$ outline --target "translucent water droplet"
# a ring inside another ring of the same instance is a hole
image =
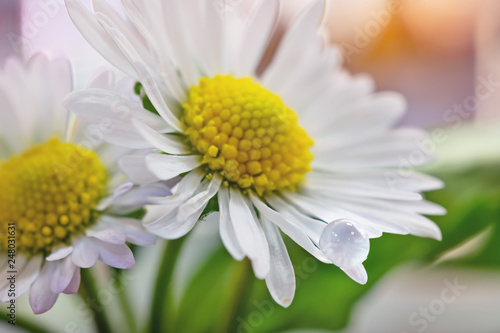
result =
[[[362,263],[367,258],[369,250],[369,239],[361,234],[361,232],[357,229],[353,223],[347,220],[338,220],[328,224],[321,236],[319,245],[325,255],[332,263],[341,268],[350,268]]]

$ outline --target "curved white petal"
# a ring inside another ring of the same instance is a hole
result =
[[[301,14],[296,20],[286,34],[281,42],[279,47],[271,63],[268,67],[263,75],[262,82],[273,91],[278,91],[283,82],[283,78],[286,78],[288,73],[290,73],[290,68],[294,68],[294,64],[315,40],[320,38],[317,33],[324,10],[324,0],[314,0]]]
[[[328,181],[327,179],[322,180],[318,179],[317,180],[309,179],[307,183],[301,188],[301,193],[307,195],[311,193],[326,193],[342,197],[354,197],[369,198],[393,200],[397,200],[418,201],[423,199],[421,194],[408,191],[395,190],[388,188],[372,186],[369,184],[351,181],[333,180]]]
[[[89,43],[105,58],[111,63],[129,75],[134,76],[135,72],[114,42],[100,25],[97,20],[85,7],[80,0],[65,0],[67,10],[73,22]]]
[[[149,99],[157,111],[167,124],[177,131],[182,131],[180,122],[171,111],[167,105],[151,73],[146,64],[144,64],[137,52],[137,50],[119,30],[109,25],[109,22],[106,22],[106,18],[98,14],[96,15],[100,18],[100,22],[106,30],[113,38],[122,51],[133,65],[139,77],[139,79]]]
[[[171,179],[181,174],[195,169],[201,165],[200,157],[195,155],[189,156],[179,156],[160,154],[151,154],[146,157],[146,161],[148,169],[158,178],[164,180]]]
[[[30,303],[32,309],[35,314],[41,314],[51,309],[57,300],[59,294],[52,291],[50,287],[51,281],[55,270],[57,265],[56,263],[46,263],[40,274],[36,280],[35,280],[30,289],[29,299]]]
[[[356,266],[348,269],[342,269],[349,277],[358,283],[363,285],[367,283],[368,279],[368,276],[366,270],[362,264],[360,264]]]
[[[285,217],[289,222],[294,224],[305,232],[308,236],[315,244],[319,244],[319,240],[322,233],[327,224],[323,221],[318,220],[311,217],[301,212],[296,208],[279,197],[274,195],[266,195],[266,200],[270,206]]]
[[[274,300],[284,307],[288,307],[291,303],[294,296],[296,284],[294,270],[285,245],[278,229],[274,224],[265,218],[261,218],[263,229],[268,241],[271,262],[269,274],[265,278],[266,284]]]
[[[112,205],[109,210],[110,213],[115,213],[121,215],[125,215],[131,213],[140,209],[144,206],[153,202],[149,198],[156,197],[165,197],[171,195],[172,193],[166,185],[162,183],[153,184],[137,187],[131,190],[127,193],[117,198],[113,201]]]
[[[288,221],[284,216],[270,208],[258,198],[254,195],[251,195],[250,197],[254,205],[261,214],[274,223],[286,234],[298,244],[315,257],[319,260],[326,263],[331,263],[324,255],[321,251],[312,241],[303,230],[298,227],[294,224]]]
[[[77,293],[80,285],[81,279],[80,268],[77,267],[74,272],[72,280],[70,282],[67,287],[63,292],[64,294],[68,294],[68,295]]]
[[[219,225],[221,238],[223,243],[228,251],[236,260],[241,261],[245,256],[245,255],[239,243],[230,217],[229,206],[229,193],[227,187],[222,187],[218,193],[218,199],[220,215],[220,223]]]
[[[60,293],[64,291],[69,285],[72,280],[73,276],[75,272],[78,268],[77,267],[70,258],[67,258],[58,262],[57,261],[57,265],[51,280],[50,287],[52,292],[56,293]]]
[[[38,277],[43,259],[42,256],[36,256],[36,257],[29,259],[24,266],[21,267],[16,265],[18,270],[18,273],[16,283],[15,298],[22,296],[30,287],[34,280]],[[2,270],[1,277],[3,279],[8,283],[0,289],[0,302],[7,302],[13,297],[9,297],[8,289],[10,288],[10,282],[8,279],[10,275],[6,270]]]
[[[134,257],[132,252],[127,245],[123,244],[119,245],[115,244],[110,244],[105,242],[99,241],[94,241],[95,244],[98,250],[99,255],[99,259],[101,260],[106,264],[113,267],[123,269],[128,269],[134,267],[135,263]]]
[[[141,185],[145,185],[153,183],[159,181],[159,178],[154,175],[147,167],[146,156],[123,156],[119,161],[119,165],[121,169],[125,174],[130,181],[136,184]]]
[[[175,137],[161,134],[156,131],[155,130],[139,121],[133,120],[133,124],[142,136],[156,148],[163,152],[170,154],[174,154],[183,155],[189,154],[189,152],[186,148],[186,146]]]
[[[97,248],[91,240],[83,236],[81,239],[74,243],[74,250],[71,258],[74,264],[82,268],[89,268],[95,265],[99,257],[99,253]]]
[[[155,236],[145,230],[141,221],[136,219],[122,217],[108,216],[107,215],[102,217],[105,223],[109,225],[111,229],[117,230],[125,235],[126,241],[137,245],[144,246],[151,246],[155,244],[156,238]]]
[[[247,201],[239,191],[230,187],[230,198],[229,211],[231,222],[235,231],[236,237],[241,247],[245,253],[252,261],[254,267],[255,275],[261,279],[265,278],[269,272],[270,267],[269,258],[269,248],[262,228],[253,210],[251,203]]]
[[[402,234],[408,234],[409,230],[405,227],[394,224],[388,223],[381,225],[367,219],[354,212],[332,205],[332,200],[317,196],[312,198],[295,193],[284,193],[283,196],[292,204],[309,215],[320,219],[328,223],[341,219],[350,219],[358,223],[362,224],[364,230],[366,231],[370,238],[380,237],[383,232],[388,232]]]
[[[112,244],[119,245],[125,244],[126,240],[126,234],[122,231],[116,228],[106,228],[94,230],[89,228],[86,232],[86,236],[93,237],[102,241],[106,243]]]
[[[244,41],[243,46],[240,51],[240,56],[238,57],[239,65],[236,70],[237,75],[246,75],[255,73],[257,67],[260,63],[264,54],[266,48],[271,38],[273,29],[276,23],[279,10],[279,2],[275,0],[265,0],[260,3],[258,8],[253,15],[250,22],[246,28],[245,34],[243,38]]]
[[[73,247],[71,246],[65,246],[61,248],[52,252],[52,254],[45,259],[48,261],[56,261],[65,258],[73,252]]]
[[[111,120],[124,122],[131,126],[131,132],[138,132],[132,125],[130,121],[134,118],[159,132],[166,132],[172,130],[164,120],[156,114],[144,109],[140,103],[132,101],[115,92],[96,88],[89,88],[79,91],[70,93],[64,100],[65,106],[80,117],[96,121],[100,121],[107,118]]]
[[[201,191],[199,191],[186,201],[174,208],[171,212],[150,224],[146,224],[146,229],[161,237],[168,239],[176,239],[181,237],[188,233],[195,225],[198,221],[202,213],[209,201],[218,191],[223,180],[219,177],[214,177],[210,182],[208,180],[201,184]]]

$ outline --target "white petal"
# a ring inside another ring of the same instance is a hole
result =
[[[0,82],[0,102],[2,106],[2,111],[0,114],[0,139],[8,141],[8,149],[9,153],[16,153],[20,152],[23,148],[23,140],[21,140],[21,130],[18,117],[14,110],[18,109],[12,104],[11,98],[8,93],[7,89],[4,88],[2,82]]]
[[[41,266],[41,263],[43,259],[41,256],[37,256],[28,260],[26,264],[18,270],[19,273],[17,277],[16,286],[16,294],[15,298],[22,296],[30,287],[34,280],[38,277]],[[0,290],[0,302],[7,302],[13,297],[9,297],[8,289],[10,288],[9,283]],[[6,269],[5,271],[2,271],[1,278],[9,282],[8,279],[9,274]]]
[[[151,201],[156,204],[171,208],[179,206],[183,204],[196,193],[203,191],[198,189],[200,187],[205,176],[205,172],[200,169],[195,169],[183,177],[180,181],[175,187],[173,195],[167,197],[161,198],[151,198]]]
[[[402,233],[410,233],[417,236],[435,238],[433,239],[441,240],[442,235],[438,226],[431,220],[423,216],[411,212],[394,210],[381,209],[380,207],[371,207],[367,204],[337,200],[336,202],[336,206],[353,212],[371,221],[375,225],[386,232],[399,233],[398,230],[393,230],[389,231],[385,229],[388,225],[390,227],[398,226]],[[323,199],[318,196],[312,196],[313,200],[318,201]]]
[[[237,239],[236,234],[230,219],[229,204],[229,195],[227,187],[222,187],[218,193],[218,198],[220,214],[220,233],[222,241],[228,251],[236,260],[241,261],[245,256],[245,255]]]
[[[299,245],[314,256],[319,260],[326,263],[330,263],[330,261],[326,258],[322,252],[311,240],[306,233],[294,224],[288,221],[284,216],[270,208],[258,198],[254,195],[251,195],[250,197],[254,205],[259,212],[261,214],[274,223],[286,234]]]
[[[293,299],[296,285],[293,267],[286,248],[278,228],[271,222],[265,218],[261,218],[262,225],[268,241],[271,261],[270,270],[265,280],[268,288],[274,300],[284,307],[288,307],[291,303]]]
[[[209,56],[207,53],[202,56],[197,52],[192,52],[191,47],[200,46],[192,44],[193,32],[193,28],[192,20],[197,18],[197,11],[202,9],[193,10],[188,13],[184,13],[181,9],[184,1],[163,1],[160,9],[163,15],[163,22],[159,22],[166,33],[160,35],[165,35],[169,41],[170,52],[167,53],[172,56],[180,72],[182,77],[188,86],[194,84],[196,84],[201,75],[197,66],[192,65],[198,62],[197,59]],[[207,25],[205,29],[210,29]],[[204,14],[208,15],[205,10]]]
[[[329,115],[325,111],[335,110],[335,103],[329,104],[322,108],[319,116],[315,112],[315,104],[319,104],[323,97],[328,94],[329,96],[336,95],[335,79],[338,75],[341,59],[340,53],[328,46],[327,50],[323,50],[324,41],[317,35],[315,41],[308,46],[304,48],[303,54],[299,54],[297,59],[294,64],[294,70],[287,73],[287,77],[280,84],[280,88],[275,92],[282,96],[284,101],[295,110],[299,116],[300,121],[308,133],[316,133],[308,131],[309,122],[311,117],[304,117],[311,113],[315,113],[316,117],[312,117],[316,123],[319,117],[322,121],[326,121]],[[337,98],[335,101],[340,104]]]
[[[301,193],[307,195],[310,193],[328,193],[329,195],[341,197],[365,197],[378,199],[399,200],[405,200],[418,201],[422,200],[422,196],[417,193],[406,191],[394,190],[387,188],[373,186],[365,183],[350,181],[335,180],[322,179],[324,180],[314,179],[308,179],[307,183],[302,186]]]
[[[374,155],[387,154],[391,153],[396,154],[407,154],[413,150],[420,149],[420,143],[428,138],[428,134],[424,131],[414,128],[398,128],[386,132],[379,136],[368,141],[361,141],[357,139],[360,137],[352,138],[352,137],[347,140],[327,141],[329,140],[316,140],[314,148],[314,152],[328,155],[335,154],[337,158],[335,159],[340,159],[366,156],[368,158]]]
[[[400,234],[408,234],[409,230],[404,226],[397,224],[396,222],[392,223],[388,221],[375,221],[371,220],[363,214],[358,211],[354,210],[353,211],[342,208],[337,205],[333,206],[331,198],[327,198],[320,196],[315,196],[313,197],[301,195],[298,193],[284,193],[283,196],[295,206],[308,213],[309,215],[314,216],[328,223],[341,219],[348,219],[354,221],[362,226],[364,230],[368,233],[369,237],[372,238],[381,236],[382,232],[386,232]]]
[[[76,269],[78,269],[76,265],[72,262],[71,258],[67,258],[67,259],[57,262],[57,267],[54,272],[50,285],[51,291],[55,293],[61,293],[67,288],[70,283],[72,279]]]
[[[169,188],[165,184],[161,183],[154,184],[138,187],[135,188],[118,198],[114,200],[110,209],[110,213],[116,213],[121,215],[125,215],[133,212],[139,209],[148,204],[152,203],[150,199],[152,197],[164,197],[168,196],[172,194]]]
[[[139,121],[133,120],[133,124],[142,136],[148,141],[156,148],[163,152],[170,154],[175,154],[184,155],[189,154],[184,144],[178,141],[177,137],[171,136],[163,135],[159,133],[150,127],[146,125]]]
[[[171,111],[165,102],[155,81],[146,64],[145,65],[134,47],[120,31],[108,24],[106,17],[96,14],[99,19],[99,21],[104,28],[113,38],[122,51],[134,66],[145,91],[152,104],[153,104],[156,110],[165,121],[168,124],[177,131],[182,132],[180,121],[175,116]]]
[[[239,59],[239,65],[236,72],[240,75],[254,74],[262,58],[268,43],[270,40],[275,23],[276,23],[279,6],[279,2],[275,0],[268,0],[266,1],[262,1],[259,7],[255,12],[250,23],[246,29],[246,33],[243,38],[244,42]]]
[[[119,161],[119,165],[122,170],[130,181],[136,184],[141,185],[145,185],[157,182],[159,180],[147,167],[146,156],[123,156]]]
[[[154,246],[156,243],[156,236],[144,230],[139,228],[135,229],[127,228],[127,241],[133,244],[141,246]]]
[[[163,96],[171,95],[180,103],[186,100],[181,78],[177,74],[177,68],[172,58],[173,56],[167,34],[168,30],[156,27],[157,25],[162,26],[168,22],[162,18],[158,20],[145,19],[144,14],[136,5],[138,1],[130,0],[121,0],[123,4],[128,16],[138,30],[150,46],[149,49],[156,55],[158,70],[165,86],[165,89],[161,91]],[[157,15],[160,10],[155,10],[159,3],[154,3],[146,7],[153,15]],[[186,63],[193,67],[187,58]]]
[[[84,237],[79,241],[75,242],[74,246],[74,250],[72,255],[72,259],[75,265],[82,268],[89,268],[93,266],[97,262],[99,254],[97,248],[91,240]]]
[[[316,133],[314,139],[319,142],[333,143],[337,142],[339,146],[341,141],[347,144],[366,142],[378,138],[390,131],[399,120],[404,113],[406,108],[406,101],[400,94],[384,92],[376,94],[371,97],[343,107],[343,113],[341,114],[327,110],[323,111],[331,116],[335,116],[335,119],[328,119],[321,121],[314,121],[315,127],[307,126],[308,133]],[[353,157],[346,160],[336,160],[329,169],[350,170],[349,167],[356,169],[364,169],[376,167],[388,167],[399,166],[399,157],[396,152],[396,155],[382,156],[371,162],[371,159],[363,160],[365,165],[357,165],[354,163],[362,157]],[[325,160],[322,165],[327,164]],[[358,120],[363,118],[363,122]]]
[[[269,260],[269,248],[263,231],[254,213],[252,213],[253,208],[251,204],[247,202],[243,196],[237,189],[230,188],[230,201],[229,208],[230,218],[238,240],[241,247],[247,256],[251,259],[254,266],[255,275],[261,279],[265,278],[269,272],[270,267]]]
[[[92,0],[93,5],[94,9],[95,15],[98,21],[102,26],[102,21],[105,20],[107,24],[114,27],[126,35],[131,44],[135,45],[137,51],[140,55],[141,59],[151,65],[154,63],[154,59],[149,51],[148,46],[140,34],[130,25],[112,8],[108,4],[101,0]],[[110,37],[113,38],[112,34]]]
[[[348,269],[342,269],[348,276],[356,282],[363,285],[367,283],[368,278],[367,273],[363,265],[361,264],[360,264],[356,266]]]
[[[395,211],[399,212],[404,213],[414,214],[415,213],[427,215],[442,215],[446,214],[446,210],[442,207],[438,205],[428,201],[423,200],[417,201],[412,201],[390,200],[355,197],[350,198],[346,197],[342,197],[338,196],[338,201],[347,202],[352,204],[356,204],[379,209],[382,210]]]
[[[200,156],[177,156],[161,154],[149,154],[146,158],[147,167],[154,175],[160,179],[165,180],[171,179],[181,174],[195,169],[201,165]]]
[[[134,267],[135,263],[134,257],[132,252],[126,244],[119,245],[111,244],[99,241],[94,242],[97,246],[99,254],[99,258],[105,263],[110,266],[117,268],[124,269],[128,269]]]
[[[51,309],[57,300],[59,294],[52,292],[50,286],[52,277],[56,268],[56,263],[46,263],[40,274],[36,280],[35,280],[30,289],[29,299],[31,307],[35,315],[36,314],[41,314]]]
[[[0,280],[0,297],[5,297],[10,281],[6,278],[11,274],[7,272],[10,271],[10,266],[13,262],[9,261],[10,258],[5,255],[2,259],[5,261],[0,262],[2,266],[0,273],[1,273]],[[28,264],[28,260],[26,256],[22,254],[18,254],[15,259],[15,267],[18,271],[22,271],[26,266]]]
[[[328,128],[325,123],[331,124],[342,115],[349,114],[353,112],[353,106],[357,107],[354,110],[363,110],[358,105],[361,103],[368,107],[371,103],[375,88],[374,80],[370,76],[361,74],[351,75],[342,68],[340,64],[341,60],[337,59],[336,67],[331,74],[331,79],[333,82],[328,84],[323,94],[312,100],[305,101],[299,105],[307,112],[301,112],[300,119],[308,133],[313,133],[318,134],[315,130],[318,126]],[[323,124],[318,124],[317,119],[321,119]],[[348,142],[346,137],[342,142]],[[347,138],[350,140],[355,138]]]
[[[113,200],[115,200],[120,197],[127,194],[128,193],[133,189],[134,185],[135,184],[128,182],[130,183],[124,183],[118,186],[114,191],[113,196]]]
[[[16,287],[16,296],[21,296],[27,291],[28,291],[35,279],[38,277],[43,259],[41,256],[36,256],[38,257],[31,258],[25,266],[22,271],[19,275]],[[6,300],[1,300],[4,302]]]
[[[152,223],[145,225],[147,229],[161,237],[168,239],[175,239],[183,236],[189,232],[195,225],[209,201],[218,191],[222,182],[221,177],[214,177],[207,186],[207,182],[202,184],[202,191],[192,197],[180,206],[175,208],[172,212]]]
[[[303,213],[293,206],[282,199],[278,196],[272,195],[267,195],[266,198],[267,203],[274,209],[285,217],[289,222],[294,224],[305,232],[308,236],[315,244],[319,244],[319,240],[322,233],[327,224],[323,221],[311,218],[311,217]]]
[[[107,90],[113,90],[115,82],[115,74],[113,71],[106,69],[103,69],[96,71],[90,78],[85,86],[85,87],[89,88],[93,88]]]
[[[128,99],[115,92],[101,89],[90,88],[84,90],[71,93],[65,98],[64,102],[65,106],[79,116],[84,118],[98,121],[104,118],[108,118],[115,121],[121,121],[128,124],[131,132],[138,132],[131,124],[131,119],[135,118],[148,126],[161,133],[172,130],[161,117],[143,108],[141,104]]]
[[[133,77],[135,73],[119,49],[98,23],[96,19],[85,7],[79,0],[65,0],[67,10],[73,22],[78,29],[84,36],[87,41],[97,50],[111,63]]]
[[[73,252],[73,248],[72,246],[66,247],[68,246],[64,246],[56,251],[53,251],[51,255],[46,258],[47,261],[56,261],[65,258]]]
[[[155,109],[164,120],[168,124],[175,130],[179,132],[183,132],[182,125],[175,115],[171,110],[163,98],[156,83],[151,75],[144,66],[140,64],[135,64],[145,91],[152,104],[154,105]]]
[[[268,67],[266,71],[263,75],[263,83],[274,91],[278,91],[283,82],[283,80],[294,66],[295,61],[299,58],[303,51],[312,45],[310,44],[315,42],[315,38],[320,38],[316,34],[319,28],[324,9],[324,1],[320,0],[315,0],[303,11],[283,38],[271,64]]]
[[[156,237],[145,230],[141,221],[136,219],[126,218],[122,218],[111,216],[106,215],[101,218],[113,229],[119,229],[119,233],[125,233],[127,242],[142,246],[150,246],[155,245]]]
[[[334,173],[318,172],[317,170],[313,170],[306,175],[307,179],[314,178],[321,180],[321,179],[349,181],[359,182],[369,184],[380,187],[387,187],[396,190],[403,190],[415,192],[429,191],[441,188],[444,186],[443,182],[437,178],[416,172],[406,175],[401,175],[398,171],[376,172],[371,171],[366,173],[361,173],[357,172],[353,173]]]
[[[440,180],[434,177],[419,173],[414,171],[408,174],[399,172],[398,169],[394,171],[388,171],[373,175],[368,174],[366,175],[357,175],[356,177],[361,180],[369,182],[373,184],[388,186],[392,189],[399,189],[418,192],[436,190],[444,187],[444,183]]]
[[[80,268],[77,267],[74,272],[72,280],[70,282],[67,287],[63,292],[64,293],[69,295],[77,293],[80,285],[81,279]]]
[[[122,231],[116,228],[109,227],[109,228],[95,230],[89,229],[86,232],[86,236],[93,237],[107,243],[112,244],[120,245],[125,244],[126,240],[126,234]]]

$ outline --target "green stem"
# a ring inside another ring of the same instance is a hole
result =
[[[80,293],[84,301],[87,305],[89,309],[93,312],[96,325],[99,333],[110,333],[112,332],[109,320],[106,314],[106,310],[98,294],[98,287],[94,277],[90,269],[81,269],[81,284],[79,293]]]
[[[17,316],[16,315],[15,324],[13,327],[21,329],[24,331],[34,333],[49,333],[51,332],[47,329],[42,327],[37,323],[30,320],[26,320],[21,318]],[[7,313],[2,310],[0,313],[0,320],[6,323],[10,320],[10,319],[11,318],[7,317]]]
[[[227,287],[232,291],[230,294],[231,296],[227,304],[227,310],[225,311],[226,317],[221,318],[220,325],[214,332],[238,332],[238,318],[243,312],[244,307],[252,286],[253,278],[251,263],[248,259],[246,259],[236,264],[234,269],[232,283]]]
[[[168,241],[163,255],[154,290],[151,312],[149,331],[152,333],[166,333],[173,332],[173,323],[175,316],[171,291],[171,286],[174,270],[183,244],[187,237]]]
[[[126,272],[122,270],[115,270],[115,276],[118,286],[118,295],[122,310],[130,332],[134,333],[137,332],[137,323],[135,319],[135,314],[131,306],[127,295],[125,286],[123,282],[123,276]]]

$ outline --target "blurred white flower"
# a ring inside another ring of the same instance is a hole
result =
[[[155,237],[144,230],[139,220],[124,217],[124,215],[139,209],[146,203],[145,198],[149,196],[167,195],[170,191],[161,184],[145,187],[135,187],[119,172],[116,160],[125,154],[130,154],[131,150],[99,143],[96,127],[87,127],[89,124],[70,116],[62,101],[65,95],[72,91],[71,67],[66,59],[51,60],[38,53],[25,64],[14,58],[8,59],[0,73],[0,100],[3,107],[0,113],[0,265],[0,301],[6,302],[19,297],[30,289],[30,303],[36,315],[47,311],[55,304],[59,293],[73,294],[77,292],[80,282],[80,268],[92,267],[99,259],[110,266],[120,268],[130,268],[134,266],[134,257],[126,242],[147,246],[155,243]],[[111,72],[102,72],[93,79],[90,86],[113,90],[117,87]],[[13,289],[9,278],[13,270],[17,272]]]
[[[235,259],[251,258],[256,277],[265,279],[273,299],[287,307],[293,299],[295,288],[294,272],[280,230],[321,261],[336,264],[360,284],[368,280],[362,263],[367,258],[370,238],[379,237],[385,232],[441,238],[440,230],[434,223],[420,214],[443,214],[443,208],[423,200],[419,192],[440,187],[441,181],[410,171],[396,179],[388,178],[389,171],[399,167],[402,158],[411,158],[415,152],[420,158],[412,162],[413,166],[427,163],[430,159],[418,146],[426,134],[416,129],[392,129],[404,112],[405,102],[401,96],[391,93],[375,94],[372,80],[363,76],[352,77],[341,68],[338,52],[323,45],[323,38],[317,33],[324,9],[324,1],[312,1],[295,20],[283,38],[270,64],[258,75],[257,70],[272,34],[278,11],[278,1],[263,0],[247,18],[220,12],[220,6],[205,0],[167,1],[123,1],[129,19],[124,18],[102,1],[94,0],[94,13],[90,13],[78,0],[67,0],[68,10],[77,27],[91,44],[115,65],[136,78],[161,118],[146,117],[146,111],[130,105],[131,117],[119,133],[112,133],[106,137],[111,142],[132,148],[155,148],[156,152],[143,157],[124,157],[120,163],[130,180],[140,184],[147,184],[182,176],[173,196],[156,199],[156,203],[163,204],[163,214],[146,225],[149,230],[170,240],[188,234],[203,213],[218,205],[220,212],[220,233],[225,246]],[[89,90],[72,94],[67,103],[78,115],[93,121],[114,116],[112,104],[125,102],[117,95],[105,90]]]

